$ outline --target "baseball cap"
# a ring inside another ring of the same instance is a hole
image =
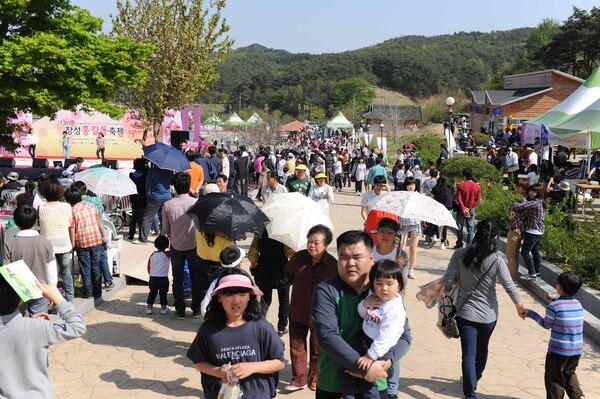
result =
[[[8,174],[6,177],[8,180],[17,181],[19,180],[19,173],[14,171],[9,173]]]
[[[233,268],[239,265],[245,256],[245,251],[241,248],[235,245],[229,245],[221,250],[219,257],[221,265],[226,268]]]
[[[398,235],[399,230],[400,228],[399,223],[390,218],[384,218],[379,221],[379,222],[377,226],[377,229],[371,231],[372,234],[377,234],[375,233],[386,231],[396,235]]]
[[[245,288],[250,290],[250,293],[256,296],[261,296],[264,294],[261,290],[254,286],[250,278],[242,274],[232,274],[223,277],[219,279],[218,285],[214,290],[211,295],[216,296],[220,290],[227,288]]]
[[[287,156],[287,158],[291,158],[290,159],[294,157],[295,156],[291,153],[290,152]]]

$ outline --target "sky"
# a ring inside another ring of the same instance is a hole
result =
[[[311,0],[228,0],[224,15],[231,28],[229,35],[235,40],[234,49],[257,43],[269,48],[280,49],[295,53],[334,53],[357,49],[380,43],[391,38],[412,35],[432,36],[474,31],[487,32],[525,27],[535,27],[546,18],[553,18],[562,23],[573,14],[573,6],[588,11],[599,3],[595,0],[503,0],[487,2],[467,0]],[[91,14],[104,20],[103,30],[108,33],[111,29],[110,14],[116,14],[116,0],[71,0],[72,4],[89,10]]]

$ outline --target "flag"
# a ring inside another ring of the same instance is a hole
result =
[[[546,125],[542,124],[541,125],[541,141],[543,142],[545,142],[549,141],[549,133],[547,128]]]

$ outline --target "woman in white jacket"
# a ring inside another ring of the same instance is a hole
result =
[[[323,208],[325,214],[329,216],[329,203],[333,202],[334,198],[334,193],[332,187],[326,183],[327,178],[325,174],[319,171],[315,177],[316,185],[312,185],[308,193],[308,198],[309,198],[319,203]]]

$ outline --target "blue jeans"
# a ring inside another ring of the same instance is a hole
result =
[[[457,216],[456,220],[458,229],[457,234],[457,245],[462,247],[463,239],[463,229],[466,224],[467,232],[467,240],[466,245],[472,243],[475,233],[475,220],[476,214],[475,210],[471,210],[470,213],[471,214],[470,218],[466,218],[461,211],[457,212]]]
[[[199,282],[198,275],[200,268],[200,259],[197,254],[196,248],[190,250],[182,251],[177,250],[171,246],[170,249],[173,281],[172,285],[173,289],[174,304],[177,313],[182,314],[185,312],[186,304],[184,294],[184,264],[187,259],[189,269],[192,289],[192,299],[191,308],[194,313],[199,314],[202,297],[201,288]]]
[[[458,329],[459,327],[462,355],[463,393],[466,399],[477,398],[475,391],[476,391],[478,380],[480,379],[485,368],[488,356],[488,347],[489,341],[496,325],[496,321],[488,324],[472,322],[457,316]]]
[[[101,244],[85,248],[76,248],[77,255],[79,264],[79,268],[83,284],[82,297],[88,299],[91,295],[95,298],[100,298],[102,291],[101,282],[102,278],[100,261],[101,259]]]
[[[48,309],[49,303],[47,299],[42,297],[42,298],[33,299],[27,302],[27,309],[29,313],[30,317],[31,316],[37,313],[48,313]]]
[[[521,248],[521,254],[524,260],[530,276],[533,276],[539,274],[541,269],[541,258],[539,250],[540,246],[541,240],[542,235],[535,234],[529,233],[525,233],[523,242]]]
[[[100,261],[101,269],[105,284],[106,283],[114,281],[113,280],[111,268],[113,266],[108,264],[107,253],[107,248],[105,244],[104,244],[100,246]]]
[[[397,359],[394,359],[394,363],[390,369],[388,369],[387,386],[387,395],[398,395],[398,384],[400,372],[400,359],[407,354],[408,350],[410,349],[411,343],[405,339],[404,340],[404,335],[400,338],[402,346],[400,357],[399,355]]]
[[[58,274],[62,279],[64,287],[66,294],[66,300],[69,302],[73,302],[74,296],[74,286],[72,272],[71,258],[71,254],[67,252],[68,253],[55,254],[56,261],[58,268]]]
[[[162,200],[148,199],[147,203],[142,216],[142,224],[141,226],[139,240],[143,242],[147,241],[151,226],[152,226],[155,219],[156,215],[158,215],[159,211],[162,206],[167,200]]]

